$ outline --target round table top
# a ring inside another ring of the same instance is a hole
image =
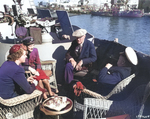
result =
[[[52,110],[48,108],[44,107],[44,105],[42,105],[42,102],[39,106],[40,110],[42,111],[47,115],[59,115],[64,114],[68,112],[72,109],[73,105],[73,103],[71,99],[67,98],[67,101],[69,101],[69,103],[66,107],[59,111],[55,110]],[[57,97],[61,97],[63,96],[59,96]]]

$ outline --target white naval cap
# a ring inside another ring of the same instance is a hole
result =
[[[127,47],[125,50],[125,54],[127,58],[133,65],[137,65],[138,63],[138,59],[136,53],[131,47]]]

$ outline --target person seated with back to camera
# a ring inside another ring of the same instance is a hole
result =
[[[19,66],[21,63],[25,62],[26,57],[26,51],[21,48],[21,45],[17,44],[11,47],[9,51],[9,55],[7,57],[7,61],[4,62],[0,68],[0,97],[4,98],[2,99],[7,99],[15,97],[20,94],[17,94],[18,90],[16,88],[17,86],[15,85],[19,85],[25,92],[25,93],[29,94],[33,92],[35,90],[38,83],[36,80],[33,80],[33,77],[30,77],[26,79],[24,74],[25,74],[24,70]],[[29,83],[30,81],[31,85]]]
[[[103,69],[99,72],[97,80],[97,93],[99,93],[103,95],[105,95],[109,93],[116,85],[117,84],[124,79],[131,75],[132,69],[131,67],[138,64],[138,60],[137,56],[135,52],[131,47],[127,47],[123,53],[122,51],[119,55],[119,58],[117,62],[117,66],[113,66],[112,64],[108,63],[106,65]],[[77,94],[79,96],[84,87],[82,83],[77,81],[76,86],[74,89],[75,94]]]
[[[25,71],[31,71],[31,73],[35,75],[39,75],[40,72],[40,76],[38,78],[39,85],[42,89],[46,88],[47,89],[50,96],[54,96],[56,94],[53,92],[52,91],[48,80],[52,73],[50,70],[44,71],[45,70],[41,70],[41,65],[39,56],[38,49],[36,48],[34,48],[34,42],[33,38],[28,36],[29,37],[24,38],[21,45],[22,45],[22,46],[27,52],[27,57],[24,63],[22,63],[22,65]],[[47,97],[46,92],[43,92],[43,96],[45,100]]]

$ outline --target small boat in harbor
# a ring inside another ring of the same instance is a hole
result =
[[[113,16],[124,17],[142,17],[144,14],[143,10],[137,9],[131,9],[129,8],[125,9],[125,7],[121,6],[123,7],[117,8],[119,7],[114,7],[112,8],[112,12]]]
[[[92,11],[91,14],[91,15],[96,16],[113,16],[112,12],[105,12],[107,11],[102,12],[98,11],[96,12]]]
[[[36,11],[35,10],[32,3],[32,5],[25,3],[21,7],[26,11],[23,15],[20,9],[19,3],[11,1],[13,2],[6,7],[6,11],[2,10],[0,16],[1,20],[0,25],[0,65],[5,61],[9,50],[12,45],[19,43],[21,39],[16,36],[16,24],[17,24],[28,29],[32,27],[36,28],[31,30],[38,32],[37,36],[41,37],[42,41],[34,45],[38,48],[39,54],[42,61],[50,60],[55,61],[54,70],[53,70],[56,77],[57,82],[61,84],[63,80],[63,73],[65,62],[64,60],[65,54],[74,39],[71,35],[73,31],[79,29],[79,27],[71,24],[68,15],[66,11],[56,11],[57,16],[53,17],[53,14],[51,17],[49,10],[44,10],[40,11],[44,17],[40,18],[40,12],[39,15],[39,19],[34,17],[37,13],[32,11]],[[78,77],[85,86],[86,88],[81,92],[86,95],[92,94],[88,97],[81,95],[81,97],[75,97],[74,110],[75,117],[79,119],[98,118],[105,118],[119,115],[126,114],[130,115],[131,119],[135,119],[136,118],[140,119],[143,117],[149,117],[150,113],[149,86],[150,72],[150,56],[149,56],[138,51],[136,51],[138,58],[138,65],[135,67],[133,67],[133,75],[124,80],[123,81],[123,85],[119,85],[122,89],[118,91],[118,88],[114,89],[109,95],[104,96],[97,94],[95,89],[96,83],[92,81],[93,75],[92,70],[88,72],[84,77]],[[28,95],[23,95],[10,99],[5,100],[0,97],[0,118],[4,118],[23,119],[29,119],[34,118],[36,119],[36,115],[42,113],[37,109],[37,105],[41,103],[40,98],[41,93],[36,91],[34,94]],[[116,59],[118,59],[119,52],[122,52],[127,47],[117,42],[99,39],[100,38],[94,38],[94,36],[89,33],[86,34],[87,39],[94,43],[98,58],[95,63],[96,67],[93,67],[93,70],[99,70],[104,67],[107,62],[112,62],[116,65]],[[70,36],[65,38],[62,37],[64,34]],[[15,5],[13,9],[9,6]],[[10,9],[9,11],[10,7],[14,12],[13,14]],[[30,3],[31,0],[24,1]],[[5,4],[0,3],[1,7]],[[9,18],[5,20],[4,18]],[[49,115],[44,115],[48,117]]]
[[[139,4],[138,0],[136,0],[136,1],[132,3],[129,1],[125,2],[121,4],[122,3],[113,3],[111,7],[112,8],[108,8],[108,6],[109,5],[103,6],[107,8],[107,9],[104,10],[104,9],[96,11],[92,11],[91,14],[91,15],[104,16],[111,16],[126,17],[142,17],[144,14],[144,10],[142,10],[138,9],[138,4]]]
[[[132,9],[134,10],[122,10],[124,11],[118,10],[120,11],[116,10],[118,11],[114,10],[110,12],[107,12],[93,11],[92,10],[91,15],[96,16],[111,16],[124,17],[142,17],[144,14],[142,10],[136,9]]]

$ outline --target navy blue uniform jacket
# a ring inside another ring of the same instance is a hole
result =
[[[122,67],[115,66],[111,67],[110,69],[108,69],[105,67],[101,70],[99,74],[98,81],[100,83],[112,84],[116,84],[127,77],[130,76],[131,72],[131,67]]]
[[[97,58],[95,49],[94,44],[90,41],[86,39],[85,39],[83,44],[81,52],[79,56],[78,55],[76,51],[76,47],[78,46],[77,40],[74,40],[71,45],[66,54],[66,61],[67,59],[68,63],[70,58],[74,58],[75,61],[78,62],[81,60],[83,61],[83,65],[90,64],[88,63],[95,62]]]

